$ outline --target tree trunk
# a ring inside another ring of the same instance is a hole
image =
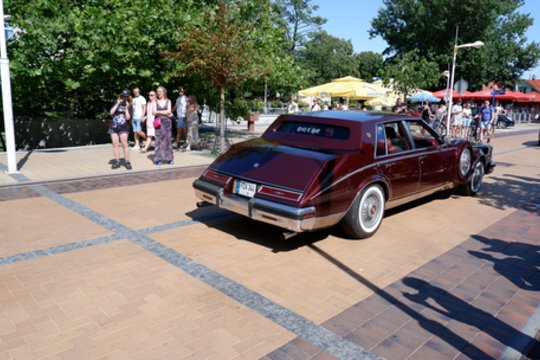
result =
[[[222,86],[222,88],[220,88],[220,153],[224,153],[226,149],[225,136],[225,125],[226,121],[225,116],[225,90]]]

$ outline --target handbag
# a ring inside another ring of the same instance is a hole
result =
[[[161,124],[161,119],[160,117],[156,117],[153,122],[153,127],[156,129],[160,128]]]

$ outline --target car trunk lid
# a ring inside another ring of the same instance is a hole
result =
[[[225,154],[221,156],[212,164],[211,168],[234,177],[257,183],[304,191],[327,161],[334,159],[336,155],[319,151],[276,144],[260,138],[235,145]]]

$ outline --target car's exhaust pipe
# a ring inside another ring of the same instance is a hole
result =
[[[212,205],[212,204],[205,201],[198,201],[196,204],[197,207],[199,208],[208,206]]]
[[[287,240],[297,235],[298,234],[297,232],[289,231],[285,231],[280,235],[280,239],[283,240]]]

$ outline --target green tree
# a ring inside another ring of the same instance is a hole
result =
[[[540,57],[540,45],[535,42],[527,42],[525,31],[532,23],[531,15],[518,13],[518,9],[523,5],[523,0],[478,0],[462,1],[440,0],[384,0],[384,5],[372,21],[371,36],[381,36],[389,45],[384,53],[392,58],[413,50],[417,51],[419,56],[437,62],[440,71],[446,70],[451,59],[455,38],[455,28],[459,26],[459,44],[470,43],[480,39],[486,45],[480,49],[465,49],[459,53],[459,59],[457,63],[456,76],[465,78],[472,84],[477,86],[492,80],[511,82],[536,65]]]
[[[326,22],[326,19],[312,14],[317,10],[319,6],[311,4],[312,0],[275,0],[273,3],[273,10],[277,16],[275,19],[277,26],[285,30],[285,48],[290,54],[294,53],[296,49],[303,46],[312,32],[320,31],[320,27]]]
[[[369,51],[365,51],[357,54],[356,56],[356,60],[358,64],[358,68],[359,76],[365,80],[370,82],[373,77],[381,77],[384,65],[384,60],[381,54]]]
[[[359,71],[355,57],[352,44],[350,40],[344,40],[333,36],[324,31],[322,31],[312,34],[312,38],[306,43],[305,48],[298,51],[298,58],[301,65],[308,70],[309,84],[319,84],[328,82],[336,78],[347,76],[358,76]]]
[[[414,88],[426,88],[435,85],[438,81],[441,75],[437,64],[420,55],[418,51],[412,51],[402,54],[394,58],[394,62],[385,68],[384,77],[385,84],[391,84],[405,98],[409,95]]]
[[[176,47],[180,34],[172,30],[180,24],[187,21],[194,10],[192,0],[179,3],[173,0],[127,2],[118,0],[99,2],[91,0],[68,1],[30,0],[26,1],[10,1],[8,10],[12,17],[10,21],[21,30],[17,39],[10,42],[9,48],[13,81],[14,104],[15,114],[36,116],[48,111],[64,111],[73,116],[94,116],[108,108],[121,89],[136,86],[147,88],[163,82],[166,74],[172,71],[177,64],[162,58],[159,52]]]
[[[221,127],[219,141],[220,152],[226,151],[225,134],[225,96],[229,88],[241,86],[248,79],[260,77],[270,72],[272,64],[273,54],[277,47],[274,42],[273,33],[271,29],[269,3],[263,0],[237,2],[233,1],[220,1],[215,5],[207,5],[195,20],[187,24],[181,29],[182,37],[175,52],[164,52],[163,54],[178,61],[181,68],[181,74],[197,73],[207,79],[219,89],[220,102]]]

